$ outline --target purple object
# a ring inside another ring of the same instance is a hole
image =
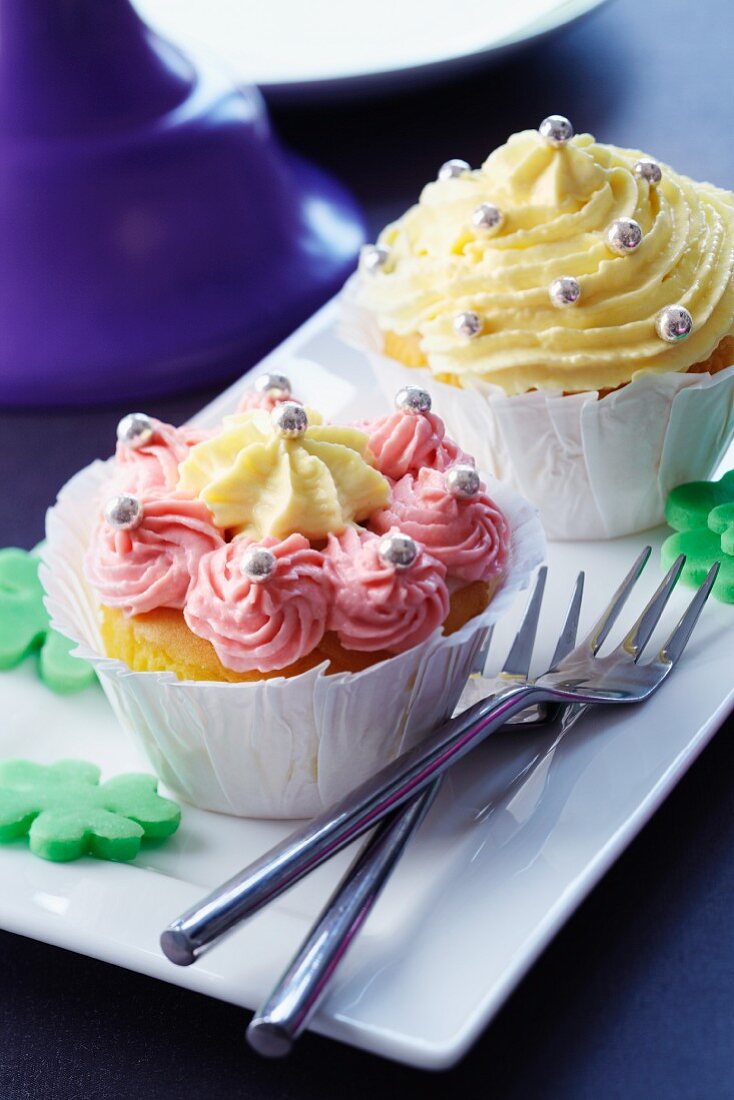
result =
[[[153,396],[237,374],[336,290],[352,269],[365,227],[355,202],[333,179],[280,149],[257,91],[237,89],[211,65],[194,63],[144,25],[126,0],[0,0],[0,404],[7,406],[91,403]]]

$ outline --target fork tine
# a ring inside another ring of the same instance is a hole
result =
[[[612,598],[609,604],[582,644],[589,646],[594,657],[609,633],[635,585],[646,565],[652,551],[652,547],[646,546],[640,554]]]
[[[527,678],[534,646],[547,575],[547,566],[542,566],[538,572],[532,594],[528,602],[524,617],[500,673],[509,677]]]
[[[585,574],[582,570],[577,577],[574,589],[564,625],[556,646],[550,665],[551,670],[575,648],[585,579]]]
[[[680,658],[684,650],[713,587],[720,568],[720,563],[716,561],[709,571],[704,581],[661,650],[660,659],[674,665]]]
[[[619,654],[626,653],[636,662],[641,655],[659,621],[671,594],[679,579],[685,562],[685,555],[681,554],[674,563],[642,612],[618,648]]]

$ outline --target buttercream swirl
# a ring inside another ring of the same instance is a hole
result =
[[[143,497],[144,518],[141,525],[131,530],[118,530],[102,520],[95,529],[85,559],[85,575],[105,605],[123,610],[127,615],[145,613],[162,607],[180,609],[184,606],[191,581],[196,574],[201,557],[222,546],[222,539],[206,506],[199,501],[171,496],[159,496]]]
[[[211,510],[218,525],[255,539],[271,536],[282,539],[296,531],[315,541],[342,530],[350,523],[359,521],[388,500],[389,484],[372,464],[367,435],[355,428],[321,424],[318,414],[308,409],[308,430],[295,438],[287,438],[276,429],[270,416],[262,409],[224,418],[224,427],[217,436],[194,447],[180,469],[179,489],[202,499]]]
[[[208,438],[211,433],[192,427],[175,427],[153,418],[154,435],[144,446],[133,447],[123,442],[117,443],[115,470],[113,477],[115,491],[132,493],[137,495],[160,491],[166,493],[175,489],[179,475],[179,466],[187,457],[191,447]]]
[[[376,273],[359,276],[358,301],[375,315],[383,331],[417,337],[431,371],[463,381],[476,376],[515,395],[533,388],[578,391],[617,387],[641,373],[681,371],[706,360],[734,324],[734,196],[707,183],[697,183],[663,165],[661,181],[655,186],[635,174],[634,165],[644,154],[596,142],[590,134],[580,134],[558,149],[547,144],[536,131],[524,131],[493,152],[480,169],[426,185],[418,204],[382,232],[378,242],[389,250],[391,261]],[[657,335],[655,321],[663,307],[682,304],[693,317],[693,330],[686,340],[668,344]],[[633,253],[621,256],[610,251],[605,237],[610,223],[621,218],[634,218],[643,230],[642,242]],[[549,301],[549,284],[563,276],[575,277],[581,289],[578,303],[561,311]],[[491,201],[503,214],[502,227],[490,234],[472,225],[472,212]],[[462,311],[474,311],[482,320],[482,332],[471,340],[458,336],[452,322]]]
[[[449,577],[469,582],[490,580],[502,572],[507,562],[509,531],[504,515],[483,491],[469,499],[456,498],[446,489],[444,473],[424,467],[415,478],[409,473],[395,485],[388,506],[371,517],[370,527],[379,533],[385,533],[395,526],[424,546],[430,554],[446,567]]]
[[[256,545],[270,549],[276,559],[275,571],[266,581],[254,582],[241,569],[243,555],[255,544],[249,539],[239,538],[203,558],[184,610],[185,621],[194,633],[210,641],[224,666],[238,672],[256,671],[267,672],[284,668],[312,651],[323,637],[331,595],[331,588],[321,553],[313,549],[302,535],[294,534],[282,541],[267,536]]]
[[[380,538],[369,531],[350,528],[337,537],[331,534],[325,553],[327,572],[331,578],[334,592],[327,628],[335,631],[341,643],[348,649],[370,652],[385,651],[395,654],[404,652],[423,641],[446,619],[449,611],[449,594],[445,579],[445,566],[420,547],[415,563],[402,571],[383,562],[378,553]]]
[[[443,471],[456,462],[472,462],[445,433],[445,426],[441,418],[432,413],[416,414],[400,411],[384,416],[365,426],[365,430],[368,434],[368,446],[375,459],[378,469],[392,480],[397,480],[409,473],[415,474],[422,468],[427,466]]]

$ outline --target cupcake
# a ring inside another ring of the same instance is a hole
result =
[[[325,424],[315,410],[294,399],[287,378],[272,374],[245,395],[214,432],[178,429],[137,413],[121,422],[115,459],[89,467],[66,486],[48,517],[44,575],[53,620],[93,663],[121,722],[140,739],[161,779],[178,794],[204,808],[255,816],[304,816],[316,812],[364,779],[451,712],[490,627],[542,555],[542,537],[531,509],[513,495],[490,496],[472,460],[448,435],[426,392],[413,386],[399,393],[393,413],[357,426]]]
[[[364,250],[359,271],[346,293],[347,337],[369,351],[380,379],[390,388],[407,381],[423,386],[430,377],[437,408],[454,436],[477,456],[482,468],[515,485],[539,506],[548,533],[555,537],[612,537],[661,523],[667,491],[677,482],[708,477],[717,464],[734,432],[734,196],[709,184],[696,183],[639,152],[597,143],[588,133],[575,136],[568,120],[552,115],[536,130],[515,134],[476,171],[463,161],[448,161],[412,208]]]

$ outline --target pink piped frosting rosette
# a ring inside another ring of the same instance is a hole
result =
[[[509,531],[505,517],[495,503],[482,491],[470,499],[457,498],[447,489],[445,471],[423,467],[416,476],[408,473],[394,485],[389,506],[371,516],[372,529],[385,534],[393,527],[412,537],[443,565],[453,578],[467,582],[491,580],[504,570],[507,560]]]
[[[300,400],[293,395],[290,381],[285,375],[274,373],[266,373],[261,375],[256,379],[254,387],[246,389],[241,395],[236,408],[236,412],[247,412],[260,409],[271,413],[279,405],[289,401],[302,404]]]
[[[130,530],[117,530],[102,518],[95,527],[85,559],[86,576],[106,606],[122,609],[127,615],[141,614],[159,608],[184,609],[192,580],[197,574],[201,559],[223,545],[223,538],[214,525],[210,512],[200,501],[171,496],[150,496],[141,498],[143,517],[140,525]]]
[[[400,411],[381,417],[366,426],[370,448],[382,473],[391,480],[397,480],[408,474],[416,474],[423,468],[445,470],[455,463],[472,461],[446,433],[443,421],[432,412],[416,415]]]
[[[279,406],[295,399],[278,383],[230,396],[233,416],[215,433],[151,422],[144,440],[121,441],[115,459],[86,468],[65,486],[49,516],[42,574],[54,626],[78,643],[78,652],[92,662],[119,720],[146,753],[162,781],[178,795],[203,808],[246,816],[295,817],[317,813],[415,742],[452,711],[486,637],[544,556],[544,540],[534,509],[501,485],[484,486],[465,498],[446,484],[450,470],[473,462],[449,436],[424,393],[420,409],[404,399],[396,411],[362,426],[364,435],[336,427],[332,434],[342,448],[362,448],[372,485],[378,470],[385,480],[385,503],[318,540],[295,531],[253,538],[245,520],[236,528],[217,521],[218,497],[201,498],[193,474],[186,488],[179,484],[180,469],[204,438],[227,454],[232,431],[255,436],[257,461],[266,479],[280,447],[289,455],[298,445],[269,443],[268,424],[280,425]],[[180,609],[190,630],[211,643],[222,663],[234,671],[268,673],[267,679],[235,683],[178,680],[173,672],[138,672],[105,654],[100,631],[100,603],[134,615],[161,607]],[[362,672],[330,672],[327,658],[299,675],[271,676],[318,649],[328,633],[345,649],[376,657]],[[442,632],[453,591],[478,580],[493,581],[494,595],[488,607],[449,637]],[[131,494],[141,507],[140,521],[122,529],[105,518],[104,502],[117,493]],[[314,431],[312,457],[331,454],[327,425]],[[344,451],[333,476],[346,468],[353,477],[356,459]],[[411,549],[406,561],[394,556],[396,542]]]
[[[154,492],[174,491],[178,480],[180,465],[188,455],[190,448],[206,439],[210,433],[203,430],[184,426],[179,428],[151,418],[153,433],[151,440],[135,448],[118,439],[115,456],[116,464],[113,480],[119,491],[136,494]]]
[[[380,557],[380,538],[369,530],[346,529],[340,536],[330,535],[325,555],[327,571],[334,593],[328,627],[334,631],[345,648],[363,652],[387,651],[396,654],[407,651],[431,635],[445,620],[449,611],[449,594],[445,579],[446,567],[420,546],[414,563],[403,571],[388,564]],[[398,533],[397,527],[386,534]]]
[[[238,672],[255,671],[268,672],[286,667],[314,650],[324,635],[332,594],[331,584],[324,569],[323,555],[311,547],[306,537],[294,534],[282,541],[269,537],[255,543],[247,539],[238,539],[215,550],[201,561],[186,602],[184,618],[193,632],[211,642],[224,665]],[[270,550],[275,560],[272,576],[265,582],[253,580],[241,568],[245,555],[255,547]]]

